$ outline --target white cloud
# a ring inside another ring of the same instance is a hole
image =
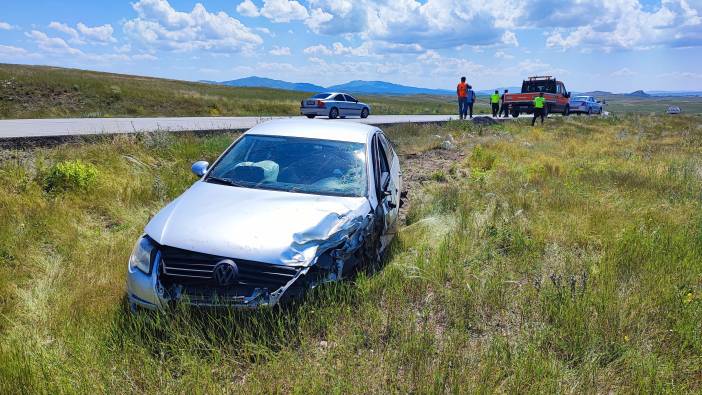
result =
[[[124,22],[124,31],[135,39],[148,46],[177,51],[188,51],[200,49],[215,51],[249,51],[263,43],[262,38],[238,20],[223,12],[215,13],[208,12],[202,4],[197,3],[190,13],[177,11],[166,0],[140,0],[131,5],[138,14],[137,18]]]
[[[366,38],[400,44],[416,44],[426,48],[449,48],[465,44],[476,45],[501,44],[505,29],[514,26],[516,2],[525,0],[508,0],[500,2],[487,2],[479,0],[450,1],[446,0],[428,0],[423,3],[411,0],[310,0],[311,12],[306,24],[314,32],[333,35],[348,33],[354,33]],[[508,36],[510,44],[516,43],[516,36]]]
[[[245,0],[236,7],[236,11],[240,14],[244,16],[251,17],[258,17],[260,14],[258,7],[250,0]]]
[[[90,27],[80,22],[77,24],[76,29],[64,23],[53,21],[47,26],[50,28],[58,31],[68,36],[71,43],[81,45],[87,42],[98,44],[114,43],[116,40],[113,36],[114,29],[109,23],[101,26]]]
[[[0,30],[11,30],[15,27],[10,24],[6,22],[0,21]]]
[[[516,34],[511,31],[505,31],[502,36],[501,40],[503,44],[508,45],[515,46],[515,47],[519,46],[519,42],[518,42]]]
[[[579,1],[574,2],[570,8],[565,11],[560,7],[551,8],[547,6],[535,8],[525,18],[526,23],[532,22],[538,26],[553,27],[546,41],[548,47],[561,49],[600,50],[607,52],[617,50],[646,49],[658,46],[676,47],[681,46],[702,46],[702,5],[694,9],[687,0],[662,0],[659,7],[652,9],[645,8],[638,0],[603,0]],[[594,15],[592,9],[598,10]],[[555,4],[555,0],[548,1]]]
[[[308,47],[303,50],[304,53],[310,55],[331,55],[332,51],[324,45],[323,44],[319,44],[317,45]]]
[[[289,47],[281,47],[275,46],[268,52],[272,55],[277,56],[287,56],[291,55],[291,51]]]
[[[53,29],[65,34],[69,37],[72,42],[79,44],[85,43],[80,39],[80,35],[77,30],[71,27],[66,24],[54,21],[53,21],[47,26],[51,29]]]
[[[303,20],[309,17],[307,8],[297,1],[293,0],[264,0],[264,4],[260,12],[261,15],[277,23],[286,23],[295,20]]]
[[[500,50],[495,52],[494,57],[501,59],[509,60],[514,59],[514,56],[503,51]]]
[[[77,26],[78,31],[82,34],[82,36],[90,41],[100,43],[105,43],[116,42],[115,38],[112,36],[114,31],[112,26],[110,24],[106,24],[101,26],[89,27],[82,23],[78,23]]]
[[[30,55],[30,52],[22,48],[12,46],[0,45],[0,57],[14,57],[12,56],[22,57]]]
[[[78,55],[84,55],[84,53],[78,49],[71,47],[66,41],[61,38],[55,37],[50,37],[44,33],[33,29],[31,32],[25,33],[27,37],[32,38],[40,49],[44,51],[57,54]]]
[[[267,35],[274,37],[276,36],[275,33],[274,33],[267,28],[263,27],[258,27],[254,29],[256,30]]]

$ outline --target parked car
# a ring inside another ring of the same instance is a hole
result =
[[[314,118],[317,116],[327,116],[331,119],[342,118],[349,116],[358,116],[361,118],[367,118],[370,114],[371,107],[367,104],[359,101],[351,95],[335,92],[329,93],[320,93],[302,101],[301,100],[300,109],[301,115],[305,115],[309,118]]]
[[[667,114],[674,115],[680,114],[682,112],[679,106],[669,106],[667,110]]]
[[[570,94],[566,89],[564,83],[551,76],[533,76],[523,81],[522,87],[520,93],[508,93],[504,95],[504,99],[505,105],[509,106],[510,113],[513,117],[517,117],[522,113],[533,114],[533,101],[540,93],[544,93],[544,97],[546,101],[545,111],[545,115],[553,113],[560,113],[564,116],[568,116],[570,112],[570,107],[569,102]]]
[[[205,161],[194,162],[191,170],[200,178],[192,186],[153,217],[136,243],[128,264],[127,289],[129,302],[133,308],[161,309],[177,302],[200,306],[221,306],[244,307],[273,306],[280,302],[303,294],[307,290],[323,283],[341,280],[359,268],[377,261],[390,243],[397,227],[402,187],[398,157],[382,130],[370,125],[287,119],[267,122],[250,129],[231,145],[211,166]]]
[[[570,101],[570,113],[585,114],[591,115],[594,114],[602,114],[603,110],[603,106],[602,102],[597,100],[591,96],[574,96]]]

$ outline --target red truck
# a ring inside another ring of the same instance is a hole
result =
[[[568,116],[570,112],[569,100],[570,94],[566,89],[564,84],[551,76],[534,76],[527,79],[522,83],[521,93],[511,93],[505,94],[505,103],[508,107],[512,116],[517,117],[522,113],[533,113],[533,100],[543,91],[546,102],[545,108],[546,115],[550,113],[560,113],[565,116]]]

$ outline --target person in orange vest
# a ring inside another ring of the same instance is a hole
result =
[[[505,96],[508,92],[508,89],[505,89],[503,94],[501,96],[501,105],[499,113],[500,118],[504,113],[504,117],[507,118],[509,117],[509,106],[505,104]]]
[[[499,108],[500,95],[498,90],[495,90],[494,95],[493,93],[490,97],[490,101],[492,110],[492,114],[493,118],[498,116]]]
[[[459,119],[466,119],[468,110],[468,100],[467,95],[468,85],[466,82],[466,76],[462,77],[460,82],[457,86],[457,92],[459,111]]]
[[[537,117],[541,117],[541,123],[543,126],[544,120],[544,116],[545,116],[544,112],[545,100],[543,92],[540,92],[539,96],[534,98],[533,105],[534,105],[534,109],[532,122],[532,126],[534,126],[536,121]]]

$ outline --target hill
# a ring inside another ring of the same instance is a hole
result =
[[[294,83],[278,80],[267,78],[253,76],[235,80],[221,82],[220,84],[229,86],[242,87],[264,87],[268,88],[289,90],[307,92],[318,92],[324,90],[325,88],[318,85],[307,83]]]
[[[333,91],[339,91],[358,94],[389,95],[454,95],[453,91],[449,90],[422,88],[397,84],[381,81],[373,81],[355,80],[347,83],[324,87],[319,85],[308,83],[293,83],[281,80],[253,76],[234,80],[219,82],[206,81],[206,82],[239,87],[252,87],[282,89],[308,92]]]
[[[27,118],[175,116],[250,116],[299,115],[299,102],[315,90],[304,85],[298,86],[305,91],[281,89],[242,87],[193,82],[53,67],[0,64],[0,118],[10,119]],[[358,98],[372,105],[374,114],[446,114],[455,112],[454,102],[445,97],[404,95],[395,97],[363,94]]]
[[[421,88],[397,84],[380,81],[371,81],[355,80],[344,84],[336,85],[326,88],[329,90],[357,93],[392,95],[453,95],[454,91],[438,89]]]

